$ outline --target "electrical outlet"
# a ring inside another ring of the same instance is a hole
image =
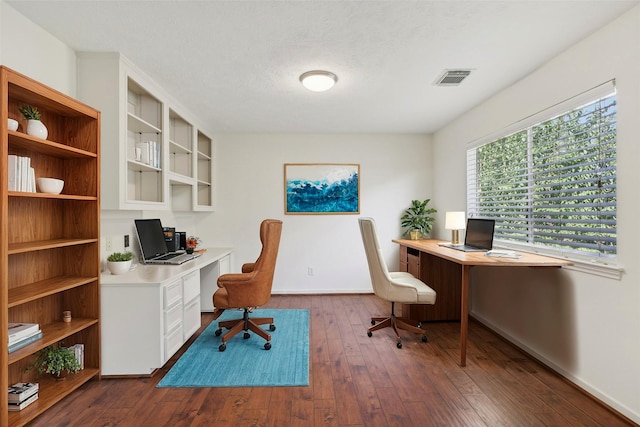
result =
[[[313,276],[314,274],[314,272],[313,267],[308,267],[308,274],[309,276]]]
[[[111,252],[113,251],[113,247],[112,240],[110,236],[106,236],[105,239],[105,248],[107,252]]]
[[[127,248],[128,248],[130,244],[129,241],[129,235],[127,234],[128,235],[124,235],[124,247]]]

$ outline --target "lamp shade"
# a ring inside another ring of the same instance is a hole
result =
[[[299,78],[304,87],[312,91],[318,92],[322,92],[327,90],[334,86],[337,81],[337,76],[333,73],[326,71],[318,70],[303,73]]]
[[[465,229],[466,225],[465,220],[465,212],[452,211],[454,212],[446,212],[445,221],[445,229],[450,230],[458,230]]]

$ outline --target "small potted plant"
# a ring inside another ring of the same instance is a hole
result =
[[[199,237],[195,236],[188,236],[186,240],[186,252],[190,254],[194,252],[201,243],[201,241]]]
[[[41,115],[38,109],[30,105],[26,105],[19,108],[20,112],[27,121],[27,125],[26,132],[29,135],[41,138],[46,140],[48,135],[48,131],[45,125],[41,121]]]
[[[131,252],[114,252],[108,256],[107,261],[107,266],[110,272],[115,275],[123,274],[129,271],[132,263],[133,255]]]
[[[67,374],[71,374],[79,372],[81,370],[81,366],[77,358],[73,349],[57,345],[46,347],[39,352],[33,366],[38,370],[39,375],[45,373],[49,373],[57,379],[64,379]]]
[[[431,199],[427,199],[423,201],[417,200],[412,200],[411,205],[408,209],[406,209],[401,217],[401,226],[405,228],[403,235],[409,235],[412,240],[417,240],[426,235],[431,231],[433,221],[436,219],[431,215],[437,212],[437,210],[432,208],[426,208]]]

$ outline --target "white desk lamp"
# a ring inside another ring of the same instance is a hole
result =
[[[465,229],[466,226],[465,221],[465,212],[446,212],[445,221],[445,229],[451,230],[452,235],[451,240],[451,244],[456,245],[461,245],[459,230]]]

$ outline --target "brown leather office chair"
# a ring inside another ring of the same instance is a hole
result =
[[[407,272],[389,272],[381,250],[373,218],[364,218],[359,218],[359,225],[364,246],[374,292],[378,297],[391,302],[391,312],[389,316],[371,318],[372,327],[368,329],[367,335],[371,337],[373,331],[388,327],[392,328],[396,336],[398,348],[402,348],[402,344],[398,329],[401,329],[421,334],[423,343],[427,341],[427,337],[419,322],[415,322],[410,320],[395,316],[395,303],[428,304],[435,304],[436,298],[436,292],[423,282]]]
[[[274,318],[250,318],[249,316],[253,309],[267,303],[270,299],[273,280],[282,227],[282,220],[266,219],[260,224],[260,237],[262,244],[262,250],[257,260],[252,263],[247,263],[242,266],[242,273],[225,274],[219,277],[217,282],[218,288],[213,294],[214,316],[214,322],[226,309],[243,309],[243,318],[219,322],[215,335],[220,337],[223,328],[229,329],[227,333],[222,336],[222,343],[218,348],[223,352],[226,348],[226,342],[241,331],[244,331],[244,339],[250,338],[249,329],[267,341],[264,345],[265,350],[271,349],[270,334],[263,329],[259,325],[269,324],[269,331],[275,331]]]

